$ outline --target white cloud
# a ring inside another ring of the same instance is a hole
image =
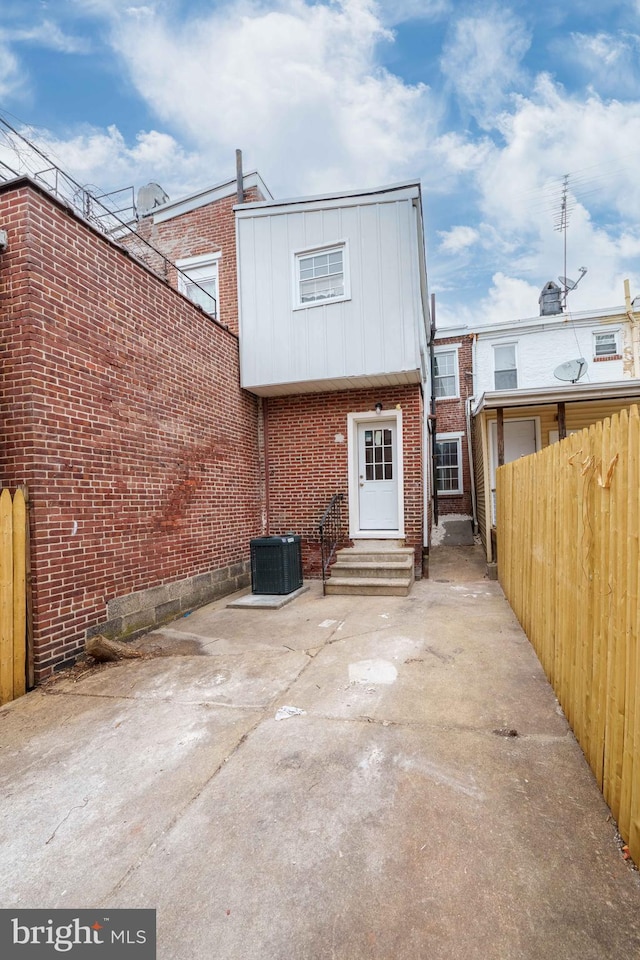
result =
[[[637,145],[640,141],[640,102],[604,101],[593,95],[584,100],[568,96],[546,76],[538,79],[535,98],[521,98],[512,114],[502,114],[500,125],[505,145],[494,157],[491,166],[480,169],[478,177],[482,189],[484,214],[504,229],[536,229],[543,221],[552,222],[553,210],[549,209],[549,194],[542,189],[552,180],[557,186],[564,173],[569,173],[569,187],[578,202],[582,196],[591,208],[608,205],[622,218],[640,220],[640,184],[636,175]]]
[[[452,228],[448,231],[442,231],[438,233],[441,238],[441,246],[442,250],[452,253],[457,253],[476,244],[479,239],[479,232],[475,229],[468,226],[460,225]]]
[[[398,24],[413,20],[437,20],[453,10],[453,0],[380,0],[378,7],[379,14],[385,23],[392,24]]]
[[[89,51],[90,45],[86,39],[65,34],[58,25],[53,21],[47,19],[37,25],[26,28],[0,29],[0,41],[28,43],[66,53],[85,53]]]
[[[482,16],[464,17],[454,22],[451,34],[444,46],[441,61],[441,68],[462,103],[482,126],[489,124],[491,116],[504,102],[505,97],[521,79],[521,62],[530,45],[529,34],[522,20],[504,8],[494,7],[487,10]]]
[[[0,97],[7,98],[11,95],[18,93],[23,85],[24,81],[18,60],[9,47],[0,40]]]
[[[377,65],[376,45],[392,38],[378,17],[374,0],[341,0],[327,5],[285,0],[270,9],[247,5],[240,0],[194,19],[172,22],[163,8],[141,19],[122,16],[122,8],[113,8],[111,42],[119,52],[137,90],[161,118],[209,157],[211,180],[230,171],[235,147],[242,147],[248,166],[258,166],[275,190],[304,192],[376,184],[415,174],[426,144],[427,130],[438,112],[426,85],[410,85]]]
[[[611,93],[618,97],[637,98],[640,75],[640,36],[629,32],[588,34],[575,32],[563,43],[556,41],[554,45],[557,55],[561,55],[565,63],[578,71],[594,89],[602,94]]]
[[[454,309],[440,307],[439,318],[440,316],[439,328],[449,326],[466,325],[473,329],[480,325],[535,316],[539,311],[538,299],[541,289],[519,278],[508,276],[501,272],[496,272],[492,278],[492,285],[486,296],[470,303],[460,304]]]
[[[171,136],[155,131],[139,133],[133,145],[128,145],[120,132],[114,125],[105,130],[88,128],[64,140],[47,131],[27,129],[21,132],[41,150],[47,158],[81,185],[99,193],[117,190],[129,186],[138,187],[151,180],[158,179],[173,198],[211,181],[205,178],[205,163],[199,155],[187,153]],[[46,164],[43,157],[30,150],[26,144],[19,142],[17,151],[9,144],[0,142],[0,158],[17,173],[37,174]]]

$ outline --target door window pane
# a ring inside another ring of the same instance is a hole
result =
[[[365,430],[365,474],[366,480],[393,480],[393,452],[392,429]]]

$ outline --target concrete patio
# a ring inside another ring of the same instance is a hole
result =
[[[224,601],[200,609],[141,641],[150,657],[72,673],[0,709],[0,907],[157,907],[158,957],[164,960],[365,960],[613,960],[640,955],[640,876],[623,857],[603,799],[547,682],[497,583],[486,580],[478,547],[442,547],[433,550],[429,580],[417,582],[408,597],[322,597],[319,583],[279,610],[229,609]],[[275,715],[285,705],[303,711],[279,720]]]

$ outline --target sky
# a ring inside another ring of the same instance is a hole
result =
[[[2,0],[0,31],[0,116],[22,131],[78,182],[106,191],[158,181],[172,199],[235,177],[235,148],[242,149],[245,172],[256,168],[276,199],[374,187],[420,178],[422,185],[429,288],[435,296],[438,327],[481,324],[537,316],[542,286],[565,275],[581,282],[566,298],[571,313],[623,304],[625,277],[630,280],[632,298],[640,287],[640,0],[525,0],[508,3],[443,0],[99,0]],[[0,160],[16,163],[0,131]],[[561,230],[564,195],[567,227]]]

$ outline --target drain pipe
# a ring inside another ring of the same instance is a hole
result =
[[[236,171],[237,193],[237,204],[242,204],[244,200],[243,165],[242,164],[242,152],[240,149],[236,149]]]
[[[477,507],[476,503],[475,474],[473,448],[471,430],[471,405],[475,398],[472,396],[468,396],[465,403],[466,409],[466,419],[467,439],[470,482],[472,509],[472,527],[475,536],[478,532]]]
[[[263,432],[263,450],[264,472],[264,519],[265,535],[270,536],[270,468],[269,433],[268,398],[261,398],[262,410]]]
[[[439,520],[439,516],[436,471],[436,453],[437,435],[435,381],[435,362],[434,343],[436,332],[436,312],[435,294],[431,294],[431,321],[429,347],[431,382],[430,414],[431,448],[431,472],[433,511],[433,521],[437,527]]]

